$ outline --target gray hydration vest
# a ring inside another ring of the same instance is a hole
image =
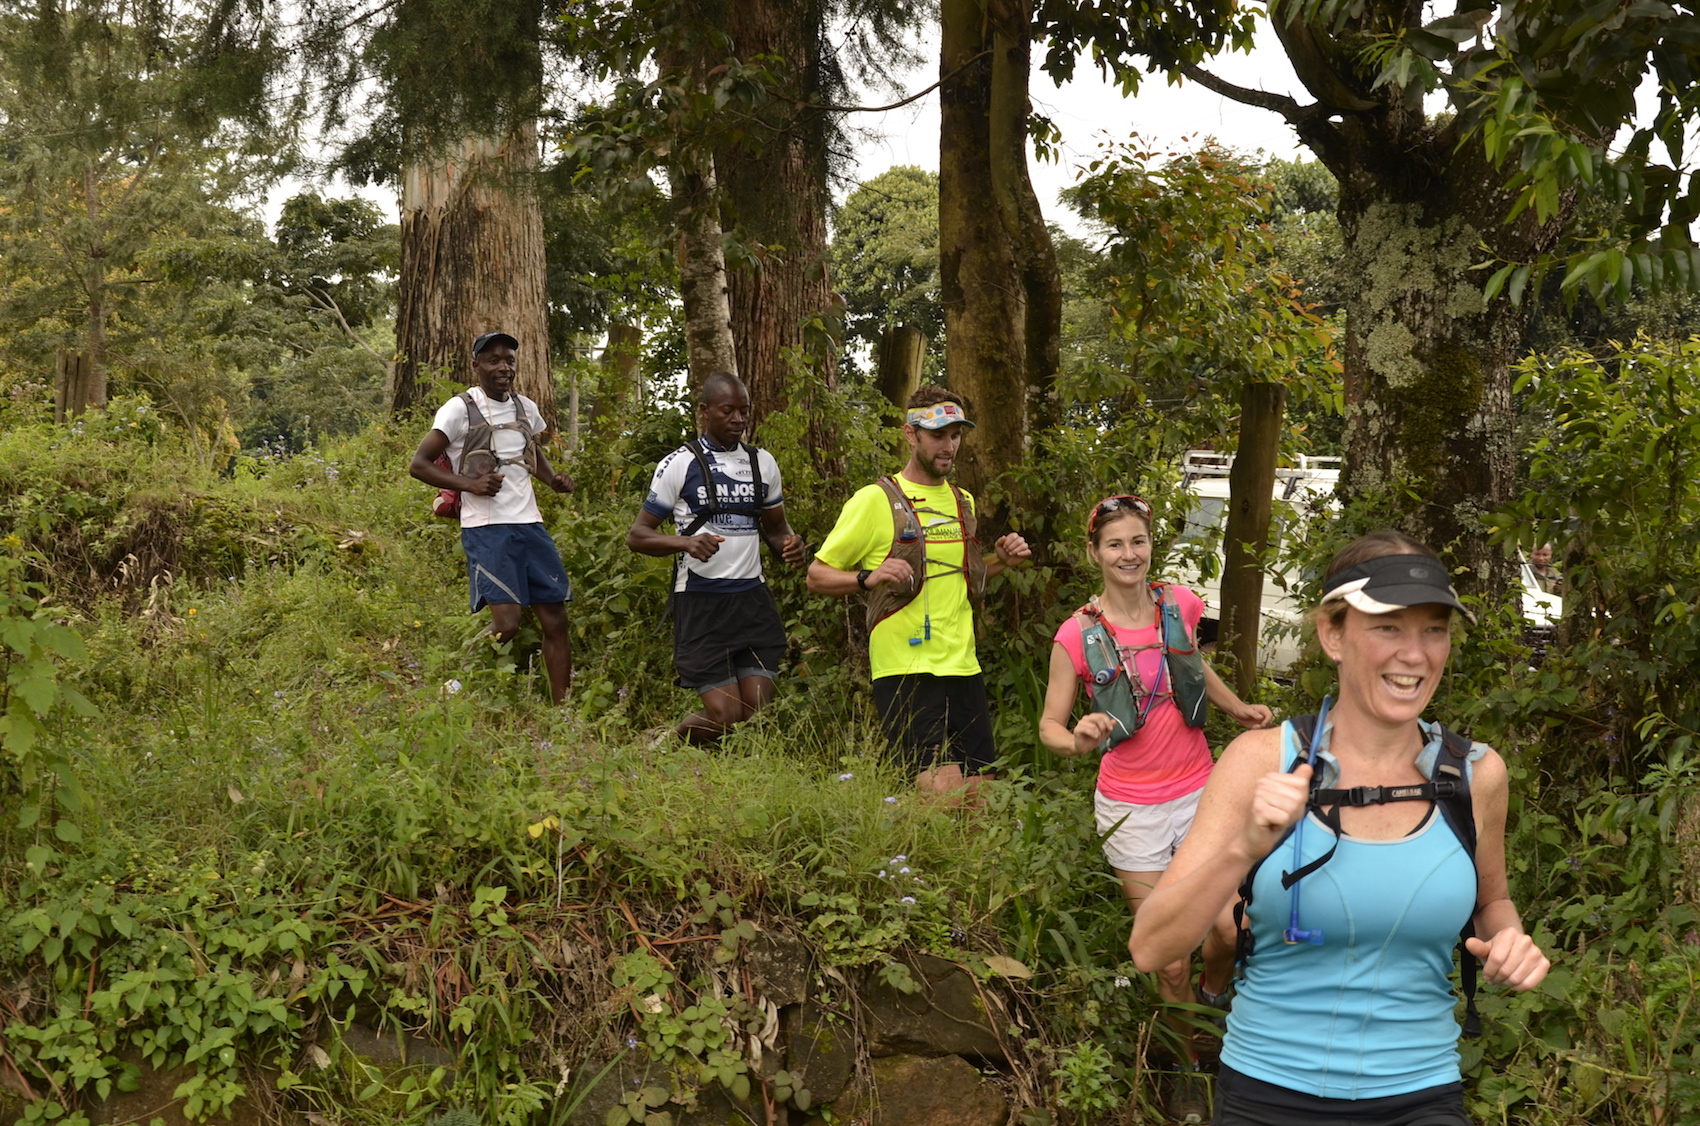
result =
[[[1152,581],[1148,587],[1154,593],[1163,652],[1157,682],[1148,688],[1141,683],[1132,657],[1123,659],[1095,598],[1080,608],[1082,647],[1093,686],[1091,711],[1110,715],[1122,729],[1111,741],[1129,738],[1140,729],[1166,682],[1187,726],[1203,728],[1208,705],[1202,656],[1193,637],[1188,633],[1176,602],[1165,596],[1167,585]]]
[[[528,472],[535,476],[537,472],[538,442],[517,392],[510,392],[510,398],[515,408],[515,420],[493,425],[479,408],[469,390],[459,395],[467,412],[468,428],[463,440],[459,471],[462,476],[476,477],[499,470],[502,466],[518,463],[524,464]],[[519,458],[501,459],[494,450],[495,433],[499,430],[513,430],[519,432],[526,442]]]

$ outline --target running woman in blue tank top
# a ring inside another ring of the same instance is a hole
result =
[[[1281,729],[1243,733],[1226,749],[1206,787],[1193,828],[1136,920],[1129,948],[1140,969],[1150,971],[1190,952],[1259,860],[1246,921],[1256,942],[1228,1019],[1213,1122],[1218,1126],[1471,1126],[1463,1105],[1449,975],[1459,927],[1469,918],[1478,937],[1467,942],[1488,981],[1527,991],[1544,979],[1549,962],[1525,932],[1508,892],[1503,848],[1509,778],[1499,755],[1477,743],[1468,766],[1477,840],[1475,863],[1431,801],[1338,807],[1338,831],[1307,811],[1312,767],[1302,762],[1290,724]],[[1450,656],[1453,612],[1468,616],[1432,551],[1396,532],[1361,537],[1338,554],[1330,566],[1315,621],[1321,649],[1338,665],[1339,699],[1315,739],[1328,788],[1421,786],[1439,746],[1439,729],[1421,720]],[[1302,921],[1293,925],[1281,876],[1323,856],[1337,843],[1333,856],[1300,880]],[[1320,945],[1282,941],[1289,924],[1325,935]]]

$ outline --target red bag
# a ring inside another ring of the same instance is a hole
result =
[[[458,520],[461,514],[461,492],[452,489],[444,488],[439,490],[438,495],[432,505],[432,512],[434,516]],[[450,472],[455,470],[446,452],[436,458],[434,464]]]

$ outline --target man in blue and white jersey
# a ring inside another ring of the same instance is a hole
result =
[[[770,454],[742,443],[752,400],[738,377],[721,371],[704,379],[698,402],[699,438],[670,453],[656,468],[649,493],[626,539],[630,549],[653,556],[681,555],[673,581],[674,655],[678,684],[701,694],[704,707],[678,723],[674,733],[692,743],[712,742],[770,701],[787,641],[778,610],[762,577],[760,546],[764,538],[791,567],[805,564],[807,547],[786,521],[779,468]],[[658,528],[671,519],[678,534],[664,535]]]

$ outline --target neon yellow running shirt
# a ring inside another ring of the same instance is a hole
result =
[[[872,679],[919,672],[951,677],[979,674],[972,615],[964,571],[964,537],[950,485],[920,486],[899,474],[893,478],[914,506],[925,535],[928,579],[918,597],[874,627],[868,650]],[[877,568],[891,552],[894,524],[888,496],[878,484],[869,484],[851,497],[816,556],[828,566],[851,572]],[[964,501],[973,512],[973,498],[964,491]]]

